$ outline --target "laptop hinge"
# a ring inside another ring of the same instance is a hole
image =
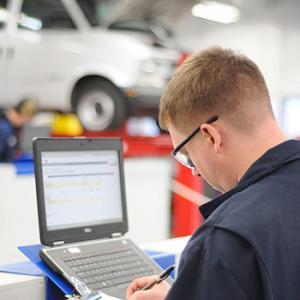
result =
[[[113,233],[111,234],[111,238],[121,237],[122,235],[122,233],[118,232],[117,233]]]
[[[54,242],[53,245],[54,246],[60,246],[64,244],[64,241],[56,241],[58,242]]]

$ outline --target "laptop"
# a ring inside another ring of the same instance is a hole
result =
[[[51,269],[65,277],[72,284],[74,278],[83,282],[92,290],[101,291],[111,296],[124,299],[128,285],[134,278],[161,273],[161,268],[130,240],[122,237],[128,230],[123,163],[123,151],[121,138],[36,138],[33,143],[37,197],[40,235],[41,242],[46,246],[40,251],[40,257]]]

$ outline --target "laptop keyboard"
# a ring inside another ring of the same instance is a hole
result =
[[[86,284],[91,290],[100,290],[105,292],[105,289],[112,287],[116,287],[123,290],[124,294],[129,284],[133,279],[144,276],[156,274],[155,270],[145,263],[145,261],[132,248],[127,245],[121,245],[116,248],[97,251],[91,251],[65,257],[61,259],[77,274],[78,278]]]

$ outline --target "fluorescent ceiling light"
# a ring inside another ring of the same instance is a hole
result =
[[[196,17],[199,17],[213,21],[222,23],[227,24],[235,22],[238,22],[240,13],[239,9],[231,5],[213,1],[204,1],[200,3],[193,6],[192,11],[192,15]]]

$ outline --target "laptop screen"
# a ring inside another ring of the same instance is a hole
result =
[[[116,151],[104,151],[50,151],[41,153],[41,158],[45,205],[46,221],[47,230],[49,231],[80,227],[86,227],[104,224],[122,222],[122,206],[118,152]]]
[[[46,245],[50,245],[96,239],[108,238],[126,233],[128,228],[123,159],[123,144],[121,138],[36,138],[33,143],[36,187],[40,234],[41,242]]]

